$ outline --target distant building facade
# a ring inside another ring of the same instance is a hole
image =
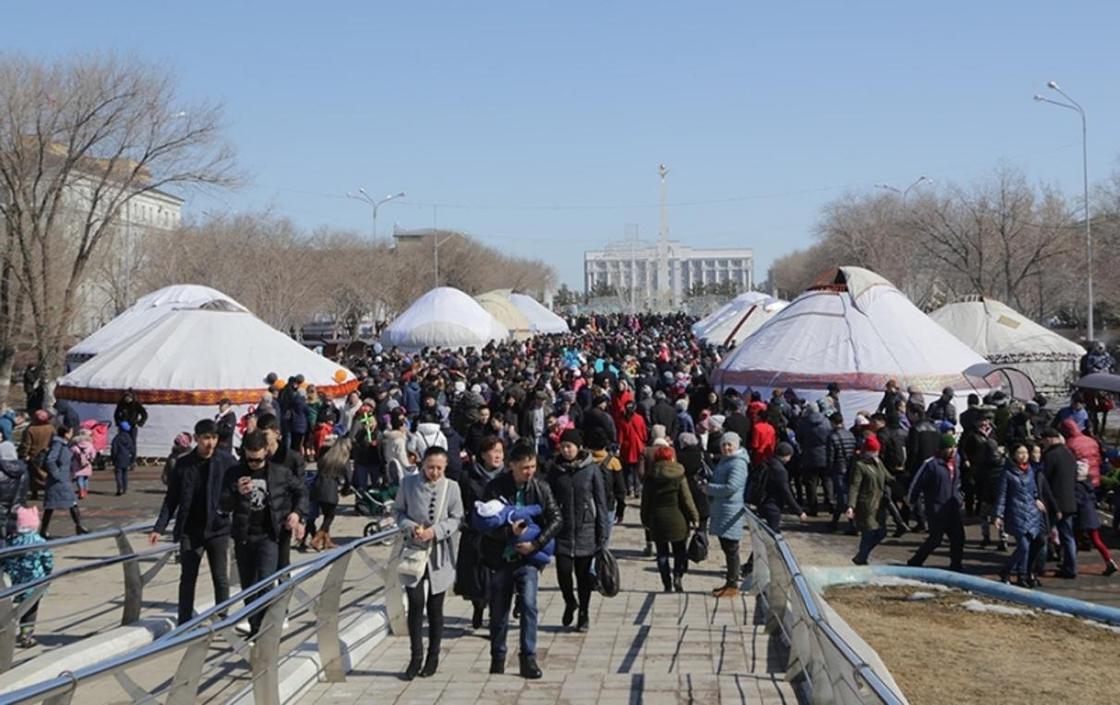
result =
[[[608,245],[607,249],[584,251],[584,276],[585,294],[595,296],[610,292],[629,299],[639,308],[654,309],[677,306],[689,296],[704,291],[720,290],[726,293],[737,293],[750,290],[754,287],[752,248],[694,248],[672,240],[665,245],[668,268],[668,281],[661,281],[659,275],[660,245],[626,241]]]

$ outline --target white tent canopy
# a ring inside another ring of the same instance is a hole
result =
[[[513,293],[509,296],[511,301],[528,320],[532,331],[539,334],[561,334],[570,332],[569,326],[562,318],[528,295]]]
[[[500,341],[509,337],[509,331],[477,302],[462,291],[449,287],[440,287],[429,291],[418,299],[381,333],[382,344],[412,351],[427,347],[459,348],[466,347],[482,347],[493,341]]]
[[[474,298],[486,311],[496,318],[515,340],[524,340],[530,338],[534,333],[531,329],[530,321],[511,300],[511,290],[506,289],[502,290],[494,290],[480,295]]]
[[[1083,347],[1025,317],[1002,302],[982,297],[976,297],[943,306],[930,314],[931,318],[964,343],[994,364],[1014,367],[1029,376],[1038,388],[1049,392],[1066,391],[1071,383],[1076,381],[1079,360],[1086,352]]]
[[[843,267],[830,272],[763,325],[722,361],[712,378],[717,387],[751,388],[766,395],[774,388],[793,388],[800,397],[812,400],[825,396],[829,382],[837,382],[842,390],[840,398],[843,413],[850,420],[857,411],[875,411],[887,381],[895,378],[903,389],[914,385],[932,400],[947,386],[957,391],[957,403],[963,408],[967,393],[988,390],[988,386],[964,373],[973,365],[986,363],[977,353],[946,332],[912,304],[896,287],[871,271],[853,267]]]
[[[225,302],[229,307],[246,312],[246,309],[224,293],[206,286],[183,284],[165,287],[141,297],[136,303],[70,349],[67,354],[67,370],[73,369],[87,360],[146,329],[174,311],[180,309],[197,309],[218,302]]]
[[[358,387],[354,374],[308,349],[246,311],[174,310],[140,333],[103,352],[62,378],[55,392],[59,398],[70,400],[83,419],[111,420],[117,403],[126,390],[132,390],[149,412],[149,421],[138,433],[140,456],[166,456],[174,436],[183,431],[190,431],[199,419],[215,417],[219,400],[228,396],[239,416],[257,403],[267,388],[264,378],[272,371],[283,379],[299,374],[335,399]]]
[[[693,333],[702,340],[711,344],[733,347],[740,343],[786,306],[789,303],[758,292],[748,292],[737,297],[715,313],[705,325],[703,320],[693,326]]]

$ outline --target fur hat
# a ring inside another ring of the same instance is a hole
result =
[[[0,442],[0,461],[14,461],[18,460],[18,453],[14,444],[9,441]]]
[[[16,522],[17,532],[25,532],[38,531],[40,524],[40,518],[39,511],[37,506],[30,506],[28,507],[18,507],[16,514]]]

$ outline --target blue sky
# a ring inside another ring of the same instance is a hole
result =
[[[1089,110],[1090,178],[1106,177],[1120,152],[1120,98],[1115,31],[1120,25],[1120,3],[1007,1],[717,3],[651,2],[475,2],[16,3],[0,26],[0,47],[46,57],[104,48],[165,64],[180,76],[184,96],[224,101],[230,139],[251,182],[236,192],[190,199],[189,210],[272,208],[308,227],[323,225],[369,230],[369,208],[343,196],[362,184],[373,194],[408,191],[408,200],[381,208],[378,228],[439,226],[463,229],[496,246],[550,261],[569,285],[581,285],[582,251],[622,237],[626,223],[637,223],[644,239],[658,234],[658,162],[670,164],[671,237],[699,246],[750,246],[756,250],[758,280],[774,257],[809,243],[822,203],[881,181],[903,187],[923,173],[941,182],[973,180],[1003,161],[1021,166],[1032,180],[1053,182],[1069,193],[1080,192],[1080,142],[1076,114],[1031,101],[1054,78]]]

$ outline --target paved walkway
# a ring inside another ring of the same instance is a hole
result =
[[[517,675],[517,626],[510,627],[510,651],[506,675],[490,676],[487,628],[476,631],[470,625],[470,604],[449,594],[440,671],[434,677],[407,682],[399,679],[409,657],[407,636],[388,637],[339,684],[318,684],[300,701],[305,705],[328,705],[359,702],[397,703],[404,705],[453,705],[479,702],[495,705],[572,703],[635,704],[797,703],[793,690],[784,677],[786,651],[763,631],[750,596],[717,600],[709,592],[718,582],[723,557],[717,550],[685,577],[685,594],[663,594],[654,559],[642,557],[642,532],[631,523],[616,531],[611,543],[620,562],[623,592],[611,599],[593,595],[591,632],[583,635],[560,626],[563,604],[552,565],[542,574],[540,600],[542,613],[537,657],[545,677],[540,681],[526,681]]]

